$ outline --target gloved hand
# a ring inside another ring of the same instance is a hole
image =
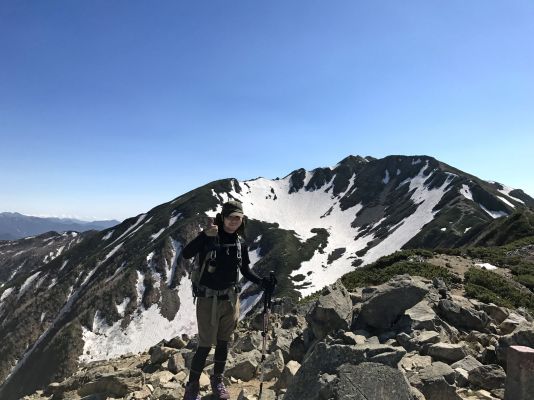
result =
[[[276,277],[274,275],[270,276],[264,276],[261,280],[261,287],[266,291],[270,292],[270,293],[274,292],[275,286],[276,288],[277,281]]]
[[[210,219],[208,226],[204,229],[204,233],[209,237],[216,237],[218,234],[218,226],[213,223],[213,219]]]

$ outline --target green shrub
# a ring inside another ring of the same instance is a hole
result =
[[[515,278],[518,282],[527,287],[531,290],[534,290],[534,275],[530,274],[528,275],[519,275],[516,277]]]
[[[534,263],[526,262],[521,262],[517,264],[510,267],[511,271],[514,275],[534,275]]]
[[[493,302],[498,305],[518,307],[525,307],[534,311],[534,295],[526,289],[519,288],[517,284],[498,274],[490,271],[482,270],[475,268],[471,268],[465,275],[465,281],[466,293],[468,297],[472,297],[484,302],[491,297]]]
[[[509,301],[497,295],[497,294],[483,286],[471,283],[466,283],[465,286],[466,297],[474,298],[485,303],[493,303],[497,305],[506,307],[513,308],[513,304]]]
[[[408,274],[412,276],[421,276],[430,279],[437,277],[442,278],[446,283],[460,282],[459,278],[452,274],[444,268],[425,262],[419,262],[401,261],[392,264],[381,269],[377,269],[374,264],[369,266],[364,267],[351,272],[345,275],[341,278],[343,283],[349,291],[359,287],[363,287],[373,285],[378,285],[386,282],[396,275]]]

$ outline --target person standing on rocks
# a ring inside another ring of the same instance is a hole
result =
[[[198,256],[198,264],[192,274],[193,290],[196,301],[196,308],[199,342],[198,347],[192,360],[189,378],[183,400],[201,400],[199,379],[212,346],[215,345],[214,364],[214,373],[210,378],[211,388],[216,399],[229,399],[229,394],[223,382],[223,377],[228,351],[228,344],[237,325],[239,314],[239,296],[238,280],[240,271],[246,279],[261,286],[264,290],[273,291],[276,282],[267,277],[261,278],[252,272],[249,266],[250,262],[247,246],[242,242],[245,227],[242,203],[235,201],[228,201],[222,205],[222,212],[217,215],[214,222],[183,248],[182,256],[187,259]]]

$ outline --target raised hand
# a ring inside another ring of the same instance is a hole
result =
[[[208,236],[210,237],[214,237],[217,236],[218,232],[218,226],[214,224],[214,222],[212,218],[209,218],[208,226],[204,229],[204,233]]]

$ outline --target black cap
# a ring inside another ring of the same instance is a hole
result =
[[[223,204],[222,209],[222,215],[223,217],[227,217],[231,215],[238,215],[243,216],[243,207],[241,202],[233,200],[232,200]]]

